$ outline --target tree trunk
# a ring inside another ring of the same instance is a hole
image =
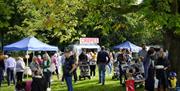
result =
[[[165,45],[169,52],[169,58],[171,66],[170,69],[172,71],[178,72],[177,73],[178,76],[177,76],[179,83],[180,81],[180,38],[175,37],[172,30],[167,30],[170,32],[166,32],[165,37]]]
[[[1,30],[0,35],[1,47],[0,51],[1,49],[3,52],[4,41],[4,30]]]

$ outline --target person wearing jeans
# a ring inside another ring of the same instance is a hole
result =
[[[106,64],[100,64],[98,65],[99,71],[99,83],[102,83],[103,86],[105,82],[105,76],[106,68]]]
[[[7,72],[7,77],[8,85],[9,87],[12,79],[14,84],[15,84],[15,78],[14,73],[16,66],[16,62],[14,58],[10,56],[12,55],[9,54],[8,56],[10,57],[6,60],[5,64],[5,68]]]
[[[15,84],[15,79],[14,72],[14,68],[7,68],[7,76],[8,86],[10,86],[11,80],[13,80],[13,84]]]
[[[105,50],[105,47],[103,46],[102,45],[101,50],[102,51],[98,52],[97,58],[97,62],[99,69],[99,84],[100,82],[103,86],[105,83],[105,79],[106,65],[109,63],[110,59],[110,58],[108,54]]]
[[[110,61],[108,65],[107,64],[108,68],[108,74],[111,75],[112,71],[112,63]]]
[[[72,80],[72,76],[66,76],[65,78],[67,86],[68,86],[68,91],[73,91]]]
[[[74,64],[75,59],[74,59],[73,55],[71,55],[70,51],[71,53],[70,49],[65,49],[65,60],[63,68],[63,75],[65,79],[68,89],[68,91],[73,91],[72,80],[72,76],[73,72],[76,68],[75,63]]]

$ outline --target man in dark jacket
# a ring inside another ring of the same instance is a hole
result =
[[[75,62],[74,64],[75,59],[74,58],[72,54],[71,56],[71,52],[69,48],[66,48],[65,51],[65,61],[63,67],[63,75],[65,79],[68,89],[68,91],[73,91],[72,78],[73,71],[76,69]]]
[[[105,83],[105,77],[106,65],[109,63],[110,59],[109,55],[108,54],[105,50],[105,47],[103,46],[102,45],[101,50],[102,51],[98,52],[97,58],[97,62],[99,70],[99,84],[100,82],[103,86]]]

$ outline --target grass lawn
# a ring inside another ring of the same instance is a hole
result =
[[[74,90],[75,91],[125,91],[125,88],[119,85],[119,81],[115,80],[111,80],[111,76],[106,76],[106,82],[104,86],[97,84],[98,80],[98,77],[92,78],[91,80],[85,79],[87,80],[78,81],[77,84],[73,84]],[[67,88],[65,82],[63,85],[60,83],[61,82],[57,80],[55,76],[54,77],[54,81],[52,83],[51,87],[52,91],[67,91]],[[12,84],[9,88],[7,85],[8,84],[4,84],[2,85],[4,86],[0,87],[0,91],[14,91],[14,87]],[[136,89],[136,91],[143,91],[143,88],[139,89]]]
[[[96,76],[95,78],[91,78],[89,81],[89,79],[78,81],[75,85],[73,82],[74,91],[126,91],[125,88],[125,87],[120,86],[120,84],[119,80],[114,80],[110,79],[113,77],[111,76],[106,75],[106,81],[104,86],[98,84],[98,72],[96,68]],[[67,91],[67,88],[66,83],[62,84],[60,83],[62,82],[58,81],[56,76],[54,74],[53,79],[54,81],[52,82],[51,87],[51,91]],[[14,91],[14,86],[12,85],[8,87],[7,84],[8,83],[6,83],[1,86],[3,87],[0,87],[0,91]],[[140,89],[136,89],[136,91],[144,91],[143,88],[138,88]],[[77,69],[78,77],[80,72],[79,70],[78,70]],[[29,79],[31,79],[30,77]]]
[[[126,88],[119,85],[120,83],[119,81],[115,80],[111,80],[111,77],[110,76],[106,78],[106,82],[104,86],[97,84],[98,82],[98,78],[96,77],[97,78],[93,78],[90,80],[86,79],[88,80],[77,81],[79,82],[77,84],[73,84],[74,88],[74,91],[127,91],[124,89]],[[58,83],[57,81],[53,83],[52,87],[52,91],[67,91],[67,89],[66,84],[62,85],[61,86],[59,81]],[[136,89],[136,91],[143,91],[143,88],[139,89]]]

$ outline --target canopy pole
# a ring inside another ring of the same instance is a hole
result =
[[[35,51],[33,51],[33,58],[35,55]]]
[[[26,51],[26,64],[28,68],[28,57],[29,59],[28,55],[28,51]]]
[[[27,70],[27,79],[28,77],[28,72],[29,68],[28,65],[29,67],[28,63],[29,55],[28,56],[28,51],[26,51],[26,64],[27,68],[26,66]]]

